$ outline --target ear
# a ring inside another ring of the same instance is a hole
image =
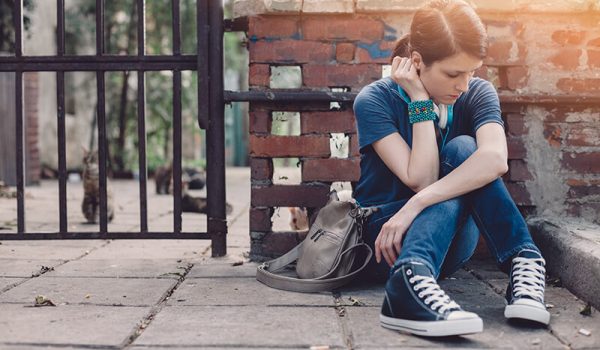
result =
[[[418,71],[419,70],[420,70],[425,67],[424,66],[422,56],[419,52],[415,51],[414,50],[411,54],[411,59],[412,63]]]

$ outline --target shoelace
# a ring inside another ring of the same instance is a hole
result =
[[[460,306],[455,302],[443,291],[432,277],[424,276],[415,276],[409,279],[411,283],[419,282],[412,287],[418,294],[419,298],[424,299],[424,303],[429,306],[434,311],[442,313],[448,310],[455,309],[460,309]]]
[[[544,297],[545,277],[544,259],[540,258],[538,259],[517,257],[513,259],[513,273],[512,277],[513,281],[513,292],[516,297],[527,296],[539,301],[543,302]]]

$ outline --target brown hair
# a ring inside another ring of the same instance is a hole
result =
[[[472,7],[463,0],[433,0],[417,10],[412,20],[410,31],[398,40],[392,54],[391,61],[395,56],[408,57],[414,51],[420,52],[424,63],[428,65],[451,56],[460,52],[464,52],[472,56],[484,59],[487,54],[487,36],[484,25]]]

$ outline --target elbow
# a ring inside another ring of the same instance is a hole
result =
[[[490,165],[489,169],[493,172],[494,177],[500,177],[507,173],[509,169],[506,154],[502,152],[490,151],[486,153],[485,158],[490,160]]]

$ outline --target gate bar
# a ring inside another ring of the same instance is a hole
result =
[[[66,138],[65,115],[65,71],[56,71],[57,83],[57,122],[58,144],[59,186],[59,233],[68,233],[66,189],[67,176],[66,165]],[[57,56],[64,56],[65,52],[65,7],[64,0],[57,0]]]
[[[182,167],[181,163],[182,159],[182,131],[181,118],[182,114],[181,97],[181,90],[182,86],[180,70],[175,69],[173,72],[173,121],[172,125],[173,131],[173,159],[172,163],[173,181],[174,188],[173,192],[174,212],[173,210],[174,230],[175,234],[181,232],[182,228],[182,210],[181,206],[182,198]],[[173,56],[181,56],[180,4],[180,0],[172,0],[172,14]]]
[[[223,38],[224,34],[223,23],[223,9],[221,1],[209,1],[208,8],[210,32],[209,45],[209,67],[210,83],[209,92],[210,110],[209,131],[207,135],[207,165],[208,223],[208,231],[212,236],[212,257],[224,256],[227,250],[226,243],[227,225],[225,213],[225,183],[224,144],[224,92],[223,69]]]
[[[206,130],[209,128],[209,110],[210,102],[209,98],[210,80],[210,75],[208,63],[209,45],[209,37],[210,27],[208,21],[208,0],[197,0],[197,9],[196,13],[197,17],[197,70],[198,92],[198,123],[200,128]]]
[[[23,107],[23,72],[20,68],[15,71],[15,86],[16,92],[15,96],[16,138],[16,159],[17,165],[16,169],[17,183],[17,233],[24,233],[26,229],[25,224],[24,167],[24,130]],[[13,20],[15,31],[15,55],[18,60],[23,56],[22,43],[22,0],[14,0]]]
[[[103,70],[99,70],[96,75],[97,83],[97,125],[98,131],[99,179],[100,201],[100,233],[106,234],[108,230],[107,225],[107,177],[106,179],[107,151],[106,120],[105,109],[105,75]],[[102,56],[104,51],[104,0],[96,0],[96,56]]]
[[[140,231],[144,233],[148,232],[147,209],[147,175],[146,152],[146,138],[145,111],[145,71],[141,69],[137,71],[137,82],[138,86],[137,97],[137,111],[138,123],[137,127],[138,135],[139,190],[140,198]],[[138,21],[137,26],[137,34],[138,56],[141,59],[145,54],[145,0],[137,0]]]

